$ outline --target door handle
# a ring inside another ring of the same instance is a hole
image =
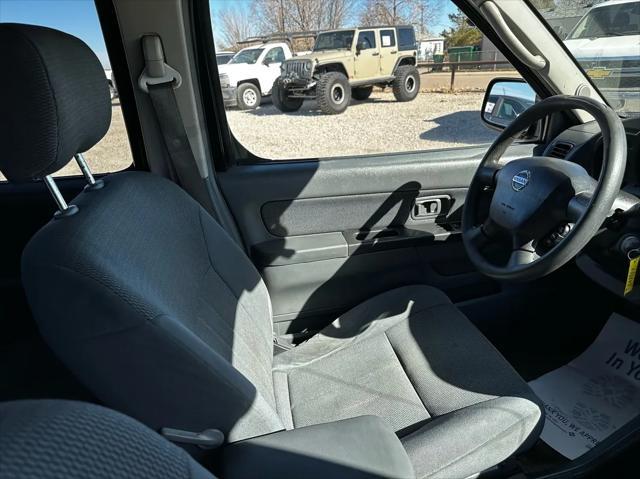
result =
[[[394,50],[389,53],[393,54],[396,54],[397,52],[397,50]]]
[[[381,54],[378,52],[374,52],[376,53],[372,53],[372,56],[377,56]]]
[[[434,218],[443,215],[447,215],[451,202],[451,198],[447,195],[437,195],[439,196],[419,197],[415,199],[411,216],[414,219],[419,219]]]

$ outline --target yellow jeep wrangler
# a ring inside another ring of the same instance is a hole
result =
[[[380,26],[335,30],[318,33],[312,53],[298,56],[283,62],[281,75],[274,84],[272,91],[273,104],[282,112],[298,111],[305,99],[316,99],[321,111],[327,114],[339,114],[346,110],[352,97],[358,100],[365,100],[370,96],[374,86],[386,87],[391,85],[396,101],[412,101],[418,93],[420,86],[420,77],[416,67],[417,54],[415,32],[413,26]]]

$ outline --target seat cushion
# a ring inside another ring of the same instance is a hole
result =
[[[494,465],[535,441],[542,425],[542,409],[536,396],[502,356],[441,291],[421,285],[400,288],[377,296],[351,310],[304,344],[275,357],[274,378],[278,411],[289,429],[366,414],[377,415],[387,420],[404,442],[419,477],[467,477]]]

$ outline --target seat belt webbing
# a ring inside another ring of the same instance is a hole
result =
[[[181,115],[178,106],[173,89],[173,82],[148,84],[148,90],[159,124],[172,167],[176,174],[179,184],[193,196],[209,213],[215,215],[215,211],[205,184],[199,173],[195,157],[191,148]]]

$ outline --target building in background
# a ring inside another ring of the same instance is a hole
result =
[[[440,55],[444,55],[444,45],[445,41],[444,37],[428,37],[424,36],[418,38],[418,61],[434,61],[435,56]]]

